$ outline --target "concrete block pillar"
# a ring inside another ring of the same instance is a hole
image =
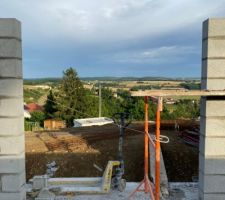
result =
[[[199,169],[199,199],[204,200],[225,200],[225,97],[205,97],[201,99],[201,122],[200,130],[201,134],[200,138]],[[225,19],[209,19],[203,22],[203,31],[202,54],[202,89],[215,90],[225,90]]]
[[[23,105],[23,90],[22,67],[21,31],[21,23],[15,19],[0,19],[0,200],[26,200],[25,185],[25,155],[24,128]]]

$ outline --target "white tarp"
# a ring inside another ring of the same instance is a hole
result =
[[[107,124],[113,123],[113,120],[109,118],[103,117],[99,117],[95,118],[90,118],[78,119],[74,119],[74,127],[78,127],[91,126],[97,125],[99,126]]]

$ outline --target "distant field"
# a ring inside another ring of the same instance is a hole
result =
[[[99,82],[98,80],[82,80],[83,83],[85,88],[90,90],[94,89],[98,89],[100,83],[103,88],[105,87],[110,89],[111,90],[115,93],[119,90],[133,91],[137,90],[158,89],[177,89],[184,88],[188,89],[192,87],[197,90],[200,84],[200,81],[192,81],[170,80],[107,80],[103,80]],[[35,102],[43,105],[46,100],[48,92],[52,87],[57,87],[60,83],[58,79],[52,81],[50,78],[50,80],[46,79],[41,80],[37,79],[39,80],[34,80],[24,81],[24,100],[26,103]],[[190,99],[200,99],[197,97],[174,97],[174,99],[179,99],[183,98]]]

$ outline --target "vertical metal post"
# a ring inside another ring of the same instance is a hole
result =
[[[160,200],[160,113],[162,109],[162,98],[159,97],[158,99],[156,115],[156,139],[155,144],[156,150],[155,155],[156,153],[155,168],[155,198],[156,200]]]
[[[99,117],[103,116],[102,115],[102,103],[101,90],[101,85],[99,81]]]
[[[128,198],[130,200],[133,198],[136,192],[143,191],[150,194],[150,198],[151,200],[155,200],[153,188],[153,184],[150,182],[149,177],[148,171],[149,169],[149,139],[148,135],[149,130],[148,115],[148,96],[146,96],[144,97],[145,103],[145,108],[144,106],[145,114],[145,121],[144,125],[145,129],[144,142],[144,178],[138,186],[132,193]],[[143,184],[144,189],[140,189],[142,186]]]
[[[144,189],[146,194],[149,190],[147,181],[149,180],[145,177],[148,177],[149,163],[148,165],[149,161],[149,147],[148,143],[149,145],[148,136],[148,128],[149,130],[148,123],[148,98],[146,95],[144,99],[145,101],[145,128],[144,145],[145,145],[144,148],[144,164],[145,180],[145,185],[144,183],[145,188]]]

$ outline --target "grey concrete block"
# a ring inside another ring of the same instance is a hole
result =
[[[0,96],[6,96],[11,97],[22,96],[23,92],[23,80],[21,79],[0,79]]]
[[[23,110],[23,99],[21,98],[17,98],[19,99],[0,99],[0,117],[19,117],[23,116],[24,111]]]
[[[202,78],[201,83],[201,89],[206,90],[204,89],[211,90],[225,90],[225,79],[209,79],[211,78],[206,79]]]
[[[22,78],[22,62],[21,60],[9,59],[0,59],[0,77],[4,77],[17,78]]]
[[[3,136],[15,136],[22,135],[24,132],[24,118],[22,115],[21,117],[13,118],[0,118],[0,128],[1,126],[0,133],[0,137]]]
[[[204,183],[204,185],[199,185],[200,190],[204,192],[202,193],[222,193],[224,192],[225,180],[225,175],[221,176],[223,175],[209,175],[203,174],[205,175],[202,175]]]
[[[225,137],[225,118],[215,118],[205,117],[201,116],[200,123],[200,134],[202,134],[203,136],[212,137],[210,136],[217,137]]]
[[[3,200],[26,200],[26,192],[25,187],[22,187],[20,192],[0,192],[0,199]]]
[[[9,18],[3,18],[5,19],[0,19],[0,37],[12,37],[21,38],[21,24],[17,19]]]
[[[25,143],[24,134],[19,136],[4,137],[0,137],[0,155],[11,155],[20,154],[25,151]]]
[[[207,100],[204,98],[202,98],[201,101],[201,106],[200,115],[204,117],[225,117],[225,100]]]
[[[200,154],[199,155],[199,170],[203,172],[205,173],[203,174],[220,175],[225,175],[225,156],[207,156],[207,157]]]
[[[199,190],[199,200],[224,200],[225,198],[225,194],[215,194],[203,193],[203,192]]]
[[[47,179],[49,178],[45,175],[41,175],[43,176],[37,176],[33,177],[33,185],[32,186],[34,190],[39,190],[44,188],[45,186],[46,188],[46,183],[49,181]]]
[[[19,174],[15,174],[9,175],[11,174],[4,175],[1,177],[2,189],[3,192],[20,192],[22,186],[24,186],[25,182],[25,171]]]
[[[224,78],[225,80],[225,59],[207,59],[202,61],[202,77],[203,79],[212,78]],[[220,81],[219,79],[218,82]]]
[[[204,20],[203,27],[203,39],[206,39],[208,37],[220,37],[225,36],[225,19],[223,18],[219,19],[209,19],[205,21]]]
[[[6,173],[6,174],[13,173],[20,173],[24,171],[25,167],[25,154],[23,153],[19,155],[10,155],[0,156],[0,172],[1,174]]]
[[[208,58],[206,57],[213,58],[225,58],[225,50],[224,52],[225,46],[225,39],[210,39],[203,41],[203,46],[202,44],[203,51],[202,58]]]
[[[0,37],[0,57],[9,58],[13,57],[22,59],[22,51],[21,42],[15,39],[1,39]]]
[[[225,156],[225,137],[203,137],[201,134],[200,139],[200,153],[205,156]]]

